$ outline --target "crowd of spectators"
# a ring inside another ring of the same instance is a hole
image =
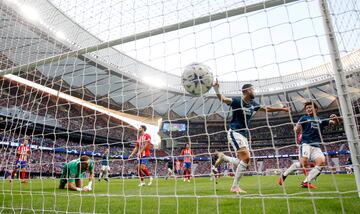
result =
[[[73,154],[59,153],[42,147],[56,148],[64,148],[81,151],[87,151],[102,154],[105,149],[110,147],[110,155],[117,155],[128,156],[132,150],[132,147],[126,147],[122,144],[107,146],[109,145],[86,144],[81,146],[76,142],[70,141],[60,138],[55,141],[51,139],[42,139],[38,137],[32,137],[31,143],[32,147],[36,145],[41,147],[33,148],[29,164],[29,171],[48,176],[55,176],[60,174],[63,164],[71,160],[79,157],[79,154]],[[289,166],[292,162],[292,160],[296,160],[297,156],[287,157],[281,157],[281,155],[297,155],[297,145],[277,147],[260,147],[251,149],[252,157],[249,172],[261,172],[267,169],[283,169]],[[196,176],[209,175],[211,172],[211,157],[215,155],[215,151],[221,151],[231,155],[229,148],[212,148],[210,144],[209,148],[193,147],[194,157],[203,158],[209,158],[205,160],[193,160],[196,167]],[[159,155],[157,154],[164,154],[162,150],[152,150],[153,161],[150,161],[149,168],[152,174],[159,176],[165,176],[167,171],[167,163],[164,159],[166,156],[171,158],[180,157],[180,153],[182,148],[178,147],[173,149],[171,154]],[[110,164],[112,176],[124,176],[136,174],[135,168],[136,160],[131,160],[118,158],[111,158]],[[7,171],[13,169],[16,156],[16,146],[2,145],[0,152],[2,154],[0,158],[0,171]],[[341,142],[334,143],[322,144],[323,151],[332,152],[345,151],[349,149],[347,143]],[[335,157],[339,158],[340,166],[344,166],[349,156],[347,153],[343,155],[327,156],[328,166],[335,167],[331,158]],[[96,164],[95,172],[99,174],[101,157],[93,156]],[[17,134],[12,135],[13,142],[22,142],[21,137]],[[5,135],[0,135],[2,142],[7,139]],[[257,164],[262,161],[262,164]],[[223,164],[222,168],[226,167]]]
[[[78,105],[63,101],[55,100],[48,95],[40,94],[17,87],[10,86],[0,88],[0,108],[7,108],[15,107],[28,112],[54,120],[58,127],[64,128],[69,132],[77,132],[90,134],[96,136],[111,137],[120,141],[109,145],[99,144],[95,142],[88,144],[60,137],[53,139],[38,135],[31,136],[33,145],[54,149],[63,148],[72,150],[92,152],[102,154],[105,149],[110,147],[111,155],[127,156],[133,148],[123,142],[133,142],[136,138],[136,131],[111,121],[104,115],[98,112],[88,110]],[[275,157],[279,155],[292,155],[297,154],[296,136],[293,131],[294,121],[298,120],[299,114],[293,118],[280,117],[270,117],[266,120],[262,119],[254,119],[249,127],[251,152],[253,157],[274,156],[273,158],[253,158],[249,171],[259,171],[257,162],[262,161],[261,170],[272,168],[284,168],[291,164],[293,157]],[[203,157],[210,158],[217,150],[230,153],[231,149],[227,143],[226,129],[227,125],[225,121],[208,121],[207,123],[199,121],[192,121],[185,132],[165,132],[167,136],[180,143],[191,142],[196,157]],[[29,170],[35,172],[43,172],[47,174],[56,174],[61,172],[62,165],[68,161],[76,158],[80,155],[55,152],[47,149],[32,149]],[[326,152],[334,152],[348,149],[343,127],[341,125],[337,127],[327,127],[323,133],[324,144],[321,149]],[[152,155],[157,161],[151,161],[149,167],[153,174],[161,176],[166,175],[166,162],[160,159],[167,156],[179,156],[182,149],[179,145],[174,148],[165,150],[152,150]],[[110,163],[113,174],[126,175],[134,172],[135,161],[118,158],[113,158]],[[3,144],[1,148],[0,165],[0,170],[12,170],[15,159],[15,147]],[[0,136],[2,142],[21,142],[21,136],[14,130],[6,130]],[[197,167],[196,174],[201,175],[210,173],[211,161],[195,161]],[[337,110],[320,113],[321,117],[327,117],[333,113],[339,114]],[[348,155],[339,155],[340,165],[345,164]],[[330,167],[334,165],[330,157],[328,161]],[[93,157],[98,165],[100,157]],[[100,167],[96,167],[97,173]]]

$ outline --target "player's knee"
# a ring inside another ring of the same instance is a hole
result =
[[[325,166],[325,159],[323,158],[319,158],[321,159],[316,160],[316,165],[319,166]]]
[[[302,167],[307,167],[308,163],[308,159],[304,157],[301,159],[301,163]]]

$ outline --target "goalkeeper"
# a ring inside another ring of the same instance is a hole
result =
[[[94,180],[94,161],[89,158],[91,157],[86,156],[82,156],[79,158],[71,161],[65,164],[64,164],[61,177],[60,178],[60,182],[59,189],[64,189],[66,184],[68,183],[67,188],[70,190],[87,192],[91,190],[92,190],[92,184]],[[90,175],[89,180],[89,182],[87,186],[83,187],[82,180],[86,171],[89,171]]]

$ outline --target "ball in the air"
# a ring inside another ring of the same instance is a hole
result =
[[[212,88],[213,80],[213,75],[208,66],[205,65],[200,63],[193,63],[187,66],[186,66],[182,75],[182,84],[185,90],[189,93],[196,96],[201,95],[206,93]]]

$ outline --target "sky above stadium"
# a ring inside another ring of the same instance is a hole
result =
[[[115,47],[120,51],[160,70],[179,75],[185,66],[193,62],[202,62],[208,65],[220,80],[249,80],[275,77],[299,72],[313,67],[328,62],[328,52],[318,1],[314,0],[308,0],[289,4],[225,19],[156,36],[127,43]],[[164,26],[206,15],[224,11],[259,2],[259,0],[237,1],[213,1],[195,0],[189,1],[183,0],[155,1],[92,0],[50,0],[54,5],[75,22],[102,41],[107,41],[120,38]],[[355,49],[354,41],[349,40],[340,47],[343,53],[349,52]],[[353,0],[348,0],[358,7],[360,3]],[[348,6],[344,4],[341,8],[347,13]]]

